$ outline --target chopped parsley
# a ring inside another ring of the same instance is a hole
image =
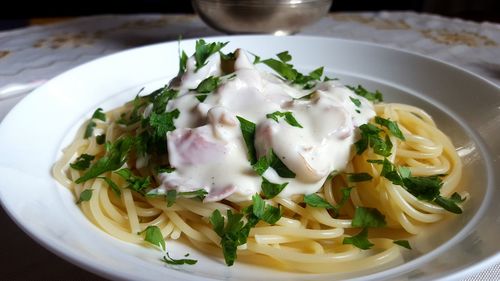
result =
[[[92,134],[96,125],[96,123],[92,120],[97,120],[106,121],[106,117],[104,113],[102,112],[103,108],[99,108],[95,110],[91,118],[91,119],[87,125],[85,130],[84,137],[86,139],[93,135]]]
[[[358,182],[369,181],[373,178],[370,174],[366,173],[349,173],[348,176],[348,181],[353,182]]]
[[[309,206],[318,208],[335,209],[337,208],[324,199],[317,194],[315,193],[311,193],[313,194],[309,194],[305,195],[303,201]]]
[[[405,140],[404,136],[400,129],[399,128],[398,124],[396,122],[376,116],[375,119],[375,123],[376,123],[383,126],[387,128],[391,134],[398,138],[402,140]]]
[[[368,147],[371,147],[375,153],[385,157],[390,156],[393,145],[388,136],[385,137],[385,141],[379,134],[383,131],[376,126],[372,124],[368,123],[369,124],[364,124],[359,127],[361,134],[361,138],[354,144],[356,149],[356,153],[359,155],[363,153]]]
[[[226,264],[232,266],[237,257],[237,247],[246,243],[251,228],[253,228],[261,219],[269,224],[273,224],[281,218],[281,211],[279,207],[276,207],[266,204],[258,194],[252,196],[253,204],[243,210],[243,213],[234,213],[230,210],[227,210],[227,218],[226,223],[219,210],[216,209],[212,214],[209,219],[213,229],[221,239],[221,245]],[[244,220],[244,214],[246,214],[246,223]]]
[[[157,189],[153,189],[151,190],[144,195],[148,197],[153,197],[164,196],[166,197],[167,207],[170,207],[176,202],[177,198],[181,197],[190,198],[196,198],[200,200],[203,200],[208,193],[206,190],[202,189],[186,192],[179,192],[176,190],[169,190],[165,193],[160,193]]]
[[[188,56],[187,55],[184,51],[180,51],[179,49],[179,69],[178,76],[182,75],[183,74],[186,72]]]
[[[263,175],[266,170],[270,167],[274,169],[279,176],[285,178],[295,178],[296,174],[287,167],[274,152],[271,148],[266,155],[261,156],[257,162],[253,164],[253,168],[259,175]]]
[[[292,57],[287,50],[276,55],[279,59],[268,58],[270,59],[261,60],[260,57],[256,56],[255,55],[254,64],[261,63],[265,64],[272,69],[285,80],[293,84],[299,85],[304,89],[310,89],[314,87],[318,81],[320,81],[324,68],[322,67],[316,69],[312,71],[307,75],[305,75],[297,71],[292,64],[288,63],[292,60]]]
[[[343,240],[343,244],[351,244],[356,247],[365,250],[371,249],[370,248],[375,245],[369,241],[368,238],[368,230],[367,228],[363,228],[361,232],[356,235],[349,237],[345,237]]]
[[[195,54],[194,52],[196,71],[200,69],[202,67],[206,65],[206,60],[213,54],[220,51],[222,48],[228,44],[228,42],[222,43],[223,42],[218,42],[206,43],[204,39],[200,39],[196,41],[195,46]]]
[[[143,240],[155,246],[160,248],[161,250],[165,251],[166,247],[165,241],[160,229],[158,226],[150,225],[146,227],[146,229],[139,233],[139,234],[143,234],[143,232],[145,236]]]
[[[255,194],[252,198],[253,203],[252,208],[252,212],[257,218],[262,220],[272,225],[276,223],[281,217],[281,210],[279,207],[275,207],[266,203],[258,194]]]
[[[132,171],[127,168],[123,168],[119,170],[114,172],[115,173],[124,179],[128,184],[127,188],[128,188],[139,193],[144,194],[145,190],[151,186],[151,177],[142,177],[134,175]]]
[[[81,154],[73,163],[70,163],[70,167],[76,170],[85,170],[88,168],[89,168],[91,161],[94,160],[95,156],[87,154],[83,153],[85,154]]]
[[[409,241],[405,240],[396,240],[392,242],[397,245],[398,245],[407,249],[412,249],[410,244]]]
[[[333,205],[317,194],[315,193],[305,195],[303,200],[306,205],[313,207],[319,208],[323,208],[334,211],[335,217],[338,216],[340,208],[346,203],[350,196],[351,190],[352,190],[351,186],[346,188],[342,188],[341,190],[342,194],[342,197],[339,203],[335,205]]]
[[[107,177],[96,177],[103,180],[104,180],[112,190],[115,194],[116,196],[120,197],[121,195],[121,191],[117,184],[109,178]]]
[[[361,105],[361,101],[358,99],[350,97],[350,99],[356,107],[360,107]]]
[[[122,167],[125,163],[127,159],[128,153],[132,147],[134,142],[133,138],[129,136],[126,136],[119,139],[112,144],[106,145],[106,154],[101,158],[94,162],[87,171],[87,172],[76,180],[75,179],[75,183],[79,184],[91,179],[95,178],[106,172],[113,171],[118,169]]]
[[[386,158],[383,160],[368,160],[369,163],[381,164],[382,168],[381,175],[393,183],[393,184],[401,186],[418,199],[433,202],[442,207],[446,210],[453,213],[458,214],[462,213],[462,209],[457,205],[466,199],[461,198],[459,194],[455,193],[449,198],[442,197],[440,194],[440,190],[443,184],[440,175],[426,176],[427,177],[418,176],[416,177],[411,175],[409,168],[405,167],[397,167]]]
[[[100,145],[104,144],[106,140],[106,135],[104,134],[100,134],[102,135],[97,135],[96,138],[96,143]]]
[[[277,195],[289,184],[287,182],[282,184],[273,183],[268,180],[264,177],[262,177],[262,181],[261,186],[262,192],[265,198],[270,199],[274,198]]]
[[[383,98],[382,93],[381,93],[377,90],[374,92],[370,92],[360,85],[356,86],[358,87],[347,86],[345,86],[354,92],[358,95],[363,97],[370,101],[375,102],[382,102],[383,100]]]
[[[286,122],[290,125],[296,127],[303,128],[294,117],[292,113],[293,112],[285,112],[275,111],[275,112],[268,114],[266,114],[266,118],[271,119],[272,119],[277,122],[279,117],[283,117]]]
[[[351,225],[354,227],[382,227],[386,226],[385,216],[381,213],[376,208],[360,207],[356,207],[355,212]]]
[[[197,263],[197,260],[191,259],[174,259],[170,257],[168,252],[167,251],[166,256],[163,257],[162,261],[168,264],[173,265],[182,265],[184,264],[193,265]]]
[[[256,151],[254,145],[255,134],[256,128],[256,124],[243,118],[239,116],[237,116],[237,120],[238,119],[240,123],[240,127],[242,134],[244,140],[247,148],[247,155],[248,159],[252,165],[256,163],[257,161]]]
[[[199,93],[204,95],[197,95],[196,98],[201,102],[202,102],[206,99],[207,95],[207,94],[212,92],[217,88],[220,83],[221,82],[219,77],[209,76],[209,77],[201,81],[200,83],[195,90],[198,94]]]
[[[80,193],[78,201],[76,203],[78,204],[84,201],[89,201],[91,199],[92,195],[93,189],[85,189]]]

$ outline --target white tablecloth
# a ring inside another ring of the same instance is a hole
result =
[[[139,15],[121,16],[109,15],[79,18],[51,25],[30,27],[6,32],[0,32],[0,120],[23,96],[20,90],[34,87],[62,72],[80,64],[104,55],[133,47],[178,39],[180,34],[184,38],[215,36],[222,34],[206,26],[198,17],[191,15]],[[478,23],[430,15],[407,12],[382,12],[380,13],[335,13],[304,29],[297,34],[343,38],[366,41],[399,48],[427,55],[462,67],[500,85],[500,25],[489,23]],[[8,259],[10,266],[0,270],[2,276],[8,279],[57,279],[62,278],[93,279],[97,277],[77,269],[42,250],[38,249],[35,256],[29,254],[34,244],[13,225],[3,212],[0,217],[2,224],[7,231],[3,231],[0,252],[2,259]],[[464,277],[468,280],[500,280],[500,263],[474,276]],[[15,251],[25,253],[26,260],[23,255],[11,254]],[[39,264],[35,269],[26,266]],[[29,259],[42,259],[38,263]],[[59,271],[54,271],[54,265],[58,266]]]

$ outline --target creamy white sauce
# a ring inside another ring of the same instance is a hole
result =
[[[261,191],[262,177],[255,173],[247,157],[247,150],[236,115],[242,117],[256,124],[257,128],[254,144],[259,157],[266,154],[269,149],[273,149],[285,165],[296,174],[296,178],[281,178],[271,167],[262,175],[273,183],[289,183],[278,196],[287,197],[297,194],[309,194],[319,190],[327,177],[334,170],[341,171],[345,168],[353,153],[352,146],[356,139],[355,128],[366,123],[375,115],[372,104],[336,81],[319,82],[313,89],[305,90],[291,86],[276,76],[255,67],[242,50],[237,50],[234,65],[234,72],[221,78],[222,82],[216,90],[208,95],[204,102],[199,102],[194,90],[206,77],[223,75],[219,53],[209,57],[205,66],[196,71],[194,58],[188,58],[186,73],[176,79],[174,84],[179,93],[177,98],[169,102],[167,110],[179,109],[181,115],[174,122],[176,130],[167,133],[169,160],[175,171],[158,175],[162,184],[156,191],[161,194],[170,189],[175,189],[181,192],[205,189],[208,194],[204,201],[218,201],[224,199],[235,202],[250,200],[252,195]],[[265,116],[276,111],[291,112],[303,128],[293,127],[280,117],[277,122]],[[307,95],[314,92],[309,100],[293,99]],[[362,104],[358,107],[352,102],[351,98],[359,100]]]

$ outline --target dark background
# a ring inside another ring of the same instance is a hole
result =
[[[194,13],[190,0],[111,0],[64,1],[56,0],[34,1],[25,1],[15,0],[1,3],[5,6],[0,8],[0,30],[25,26],[30,18],[40,18],[69,17],[102,14],[125,14],[148,13]],[[500,0],[375,0],[333,0],[331,12],[348,11],[411,11],[438,14],[450,17],[455,17],[477,21],[483,21],[500,22]]]

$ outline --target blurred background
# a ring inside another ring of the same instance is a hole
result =
[[[3,2],[4,6],[0,10],[0,30],[4,30],[23,27],[29,24],[51,22],[61,18],[103,14],[128,14],[151,13],[159,14],[178,13],[195,13],[189,0],[113,0],[59,1],[55,0],[37,1],[17,1],[10,1],[8,5]],[[500,0],[406,0],[402,1],[388,0],[334,0],[330,12],[369,11],[411,11],[436,14],[481,22],[481,21],[500,22]]]

